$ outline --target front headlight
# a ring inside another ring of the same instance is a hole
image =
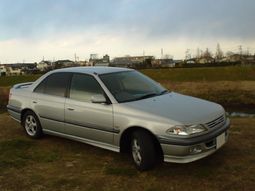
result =
[[[186,136],[195,134],[200,133],[208,130],[207,129],[207,128],[202,125],[179,125],[172,127],[166,131],[167,134],[176,135]]]

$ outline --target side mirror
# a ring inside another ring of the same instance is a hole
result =
[[[93,95],[91,98],[91,102],[94,103],[106,103],[107,101],[105,97],[103,96],[105,95],[99,94],[95,94],[97,95]]]

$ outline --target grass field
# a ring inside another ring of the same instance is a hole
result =
[[[255,79],[255,66],[233,66],[229,67],[213,67],[191,68],[182,68],[160,69],[152,69],[142,70],[142,72],[157,81],[161,81],[182,82],[188,82],[193,81],[191,82],[204,81],[254,81]]]
[[[103,190],[115,191],[124,190],[144,190],[148,191],[159,190],[203,191],[226,190],[238,190],[253,191],[255,179],[255,118],[231,118],[230,138],[228,143],[216,153],[202,160],[188,164],[176,164],[164,163],[150,171],[141,173],[135,169],[128,155],[111,152],[84,144],[46,135],[41,140],[35,140],[28,138],[19,124],[10,118],[3,109],[7,103],[9,89],[13,84],[36,80],[40,75],[28,76],[0,77],[0,191],[41,190],[54,191],[69,190],[94,190],[98,191]],[[218,68],[169,69],[155,70],[143,70],[142,72],[153,78],[169,89],[177,92],[210,100],[220,103],[228,108],[255,110],[255,67],[222,67]]]
[[[174,91],[185,94],[198,97],[216,102],[222,104],[228,110],[251,110],[251,112],[255,112],[255,66],[230,66],[232,67],[188,68],[160,69],[152,69],[142,70],[143,73],[153,78],[167,88]],[[22,76],[0,77],[0,107],[4,108],[8,100],[8,93],[10,86],[15,85],[13,84],[37,80],[36,79],[41,75],[30,75],[26,76]]]
[[[14,85],[14,84],[26,82],[30,82],[34,81],[40,77],[42,75],[23,75],[19,76],[4,76],[0,77],[0,87],[9,87]]]
[[[143,191],[162,190],[162,191],[169,190],[191,191],[238,190],[253,191],[255,179],[255,118],[232,118],[231,121],[230,137],[229,141],[222,149],[210,156],[197,162],[186,164],[178,164],[164,163],[152,170],[147,172],[139,172],[134,168],[128,155],[116,153],[94,147],[84,144],[50,136],[45,136],[39,140],[30,139],[25,135],[24,131],[20,125],[9,117],[7,113],[1,113],[0,118],[0,191],[41,190],[53,191],[60,190],[94,190],[98,191],[103,190],[115,191],[124,190],[139,190]]]
[[[141,72],[149,76],[157,81],[185,82],[189,81],[247,81],[255,81],[255,66],[231,66],[229,67],[212,67],[190,68],[182,68],[160,69],[151,69],[141,70]],[[0,87],[12,86],[17,83],[28,82],[36,80],[41,75],[26,75],[24,76],[14,76],[0,77]]]

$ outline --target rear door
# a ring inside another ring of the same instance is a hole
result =
[[[42,127],[47,130],[57,132],[64,133],[64,106],[66,98],[67,88],[68,85],[70,81],[71,74],[67,73],[55,73],[50,75],[45,79],[35,88],[34,93],[34,98],[32,102],[34,109],[39,116]]]
[[[99,104],[91,102],[91,97],[96,94],[101,94],[105,96],[104,92],[102,88],[97,81],[92,75],[80,74],[73,74],[70,86],[69,98],[66,99],[65,110],[65,115],[66,129],[69,134],[83,138],[105,143],[112,144],[113,140],[113,132],[114,134],[113,125],[113,111],[112,104]]]

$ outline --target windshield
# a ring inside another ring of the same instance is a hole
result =
[[[126,72],[121,72],[105,74],[99,75],[99,76],[103,82],[118,102],[122,103],[123,102],[133,101],[161,95],[168,92],[167,90],[157,83],[151,79],[137,71],[124,71]]]

